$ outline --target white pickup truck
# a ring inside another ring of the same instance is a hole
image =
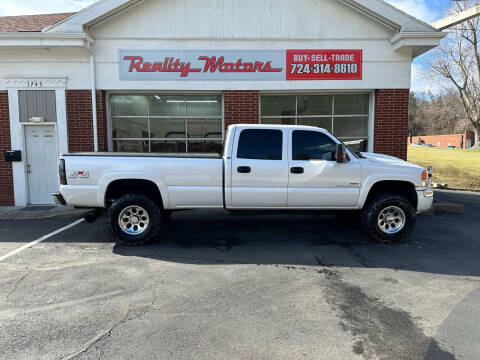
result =
[[[324,129],[306,126],[262,125],[239,125],[229,126],[222,154],[98,153],[74,153],[61,155],[59,165],[61,186],[59,193],[53,194],[60,203],[81,207],[107,208],[106,223],[118,242],[131,245],[146,244],[156,237],[163,218],[176,210],[205,208],[276,210],[357,210],[365,233],[373,240],[383,242],[396,242],[405,239],[413,230],[416,213],[430,210],[433,200],[429,172],[418,166],[387,155],[353,152],[334,136]]]

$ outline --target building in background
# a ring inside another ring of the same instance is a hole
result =
[[[435,145],[437,147],[443,147],[454,146],[458,148],[465,149],[471,148],[474,144],[474,140],[475,136],[473,131],[466,131],[462,134],[455,134],[437,135],[415,136],[409,136],[408,140],[408,144],[418,143],[420,138],[423,143]]]
[[[443,33],[381,1],[373,0],[303,0],[287,2],[258,1],[126,0],[103,0],[75,14],[59,14],[0,18],[0,150],[17,150],[7,161],[0,160],[0,205],[51,204],[50,193],[58,188],[57,159],[59,154],[70,151],[199,152],[220,151],[227,126],[234,123],[306,124],[325,128],[357,150],[378,152],[406,158],[406,146],[411,59],[437,46]]]

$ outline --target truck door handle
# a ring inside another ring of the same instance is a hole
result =
[[[251,168],[248,166],[241,166],[237,168],[237,172],[240,173],[249,173],[251,172]]]
[[[304,168],[302,167],[292,167],[290,170],[291,173],[294,174],[300,174],[304,173]]]

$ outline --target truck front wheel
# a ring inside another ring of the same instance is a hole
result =
[[[415,210],[412,205],[407,199],[400,195],[389,193],[385,193],[377,196],[366,204],[361,214],[361,222],[363,229],[369,238],[377,242],[386,243],[395,243],[403,241],[409,236],[413,229],[415,224]]]
[[[109,208],[106,217],[106,223],[107,227],[112,233],[117,242],[127,245],[141,245],[149,243],[157,236],[159,230],[160,220],[160,211],[155,202],[143,195],[137,194],[126,194],[116,199]]]

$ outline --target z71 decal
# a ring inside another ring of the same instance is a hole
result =
[[[67,177],[70,178],[80,178],[85,179],[89,177],[89,173],[88,171],[80,170],[76,170],[78,171],[74,171]]]

